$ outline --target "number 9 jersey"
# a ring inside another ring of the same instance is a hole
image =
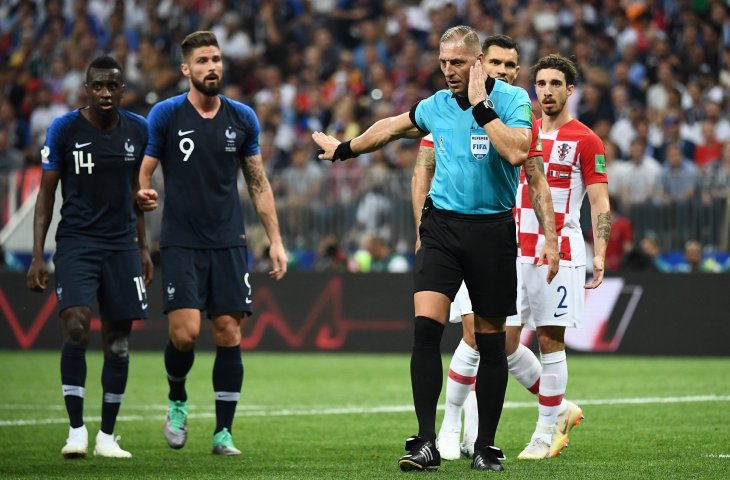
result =
[[[145,154],[161,161],[164,181],[164,208],[160,243],[161,247],[174,246],[201,249],[245,246],[245,231],[237,183],[241,159],[260,154],[258,141],[259,125],[256,115],[250,107],[220,95],[221,105],[214,118],[203,118],[188,100],[187,92],[158,103],[149,113],[149,143]]]

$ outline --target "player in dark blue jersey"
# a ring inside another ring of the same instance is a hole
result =
[[[61,452],[65,458],[86,457],[88,442],[88,432],[83,419],[86,367],[85,353],[88,345],[93,302],[98,301],[102,325],[102,345],[104,356],[102,375],[103,396],[101,426],[96,438],[94,456],[129,458],[132,454],[120,448],[114,435],[114,428],[128,378],[128,340],[133,320],[147,317],[147,298],[145,288],[152,280],[153,270],[146,244],[143,213],[135,207],[134,196],[143,153],[147,144],[147,123],[144,118],[119,108],[124,89],[121,67],[112,57],[102,56],[93,60],[87,69],[85,86],[89,105],[55,119],[48,131],[42,153],[42,178],[35,208],[33,254],[26,281],[30,289],[43,292],[47,286],[48,268],[43,256],[44,245],[52,216],[58,182],[62,185],[61,219],[56,233],[55,274],[56,291],[64,339],[61,356],[62,389],[70,423],[69,436]]]
[[[312,135],[322,149],[321,160],[344,160],[365,152],[373,151],[398,138],[418,138],[432,132],[436,159],[436,167],[429,197],[422,212],[419,233],[421,244],[416,254],[414,306],[415,310],[414,343],[411,360],[411,380],[420,433],[406,440],[407,454],[398,460],[402,471],[438,469],[441,461],[436,445],[435,421],[437,404],[443,380],[440,344],[451,303],[463,280],[469,289],[475,315],[475,339],[481,358],[477,373],[477,398],[480,423],[471,466],[477,470],[502,470],[499,450],[494,447],[494,439],[502,408],[507,382],[507,364],[505,352],[505,319],[516,312],[516,244],[514,219],[512,215],[520,167],[527,159],[531,136],[532,117],[530,99],[523,89],[485,77],[481,63],[484,58],[477,33],[468,26],[457,26],[445,31],[440,40],[439,61],[448,87],[415,105],[410,112],[380,120],[358,137],[343,143],[318,131]],[[553,255],[554,267],[557,273],[557,255]]]
[[[219,95],[222,73],[222,55],[215,36],[211,32],[201,31],[188,35],[181,44],[183,58],[182,73],[189,79],[189,91],[155,105],[149,115],[150,140],[140,173],[140,189],[137,195],[138,206],[147,212],[157,207],[157,192],[150,188],[152,175],[158,164],[162,164],[165,190],[160,246],[162,267],[164,309],[168,315],[170,340],[165,350],[165,364],[169,386],[169,407],[164,430],[165,437],[172,448],[183,448],[187,437],[187,394],[184,381],[194,362],[194,347],[201,328],[201,311],[205,310],[212,323],[214,340],[217,347],[213,373],[216,410],[216,425],[213,438],[213,454],[240,455],[231,437],[232,424],[243,381],[243,368],[240,349],[241,336],[240,323],[244,314],[250,314],[252,297],[247,264],[246,237],[237,186],[237,169],[242,168],[251,198],[270,241],[271,276],[278,280],[286,274],[287,258],[281,237],[272,190],[266,177],[258,142],[259,122],[252,108]]]

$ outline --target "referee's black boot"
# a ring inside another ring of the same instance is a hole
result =
[[[410,471],[437,470],[440,466],[441,462],[441,457],[434,441],[425,441],[415,435],[406,440],[405,449],[408,453],[399,459],[399,466],[401,470],[405,472]]]
[[[482,450],[475,450],[473,456],[471,467],[471,469],[482,471],[503,471],[504,469],[499,459],[504,459],[504,456],[501,450],[495,447],[490,446]]]

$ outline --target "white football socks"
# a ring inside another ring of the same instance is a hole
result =
[[[448,426],[448,430],[453,431],[461,431],[461,410],[469,392],[476,380],[476,376],[479,363],[479,352],[471,347],[462,339],[457,348],[452,358],[450,365],[446,388],[446,403],[442,431]]]

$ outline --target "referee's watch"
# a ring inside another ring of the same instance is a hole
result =
[[[500,118],[495,111],[493,102],[490,98],[486,98],[484,101],[479,103],[473,107],[472,112],[473,116],[475,120],[480,126],[484,126],[493,120]]]

